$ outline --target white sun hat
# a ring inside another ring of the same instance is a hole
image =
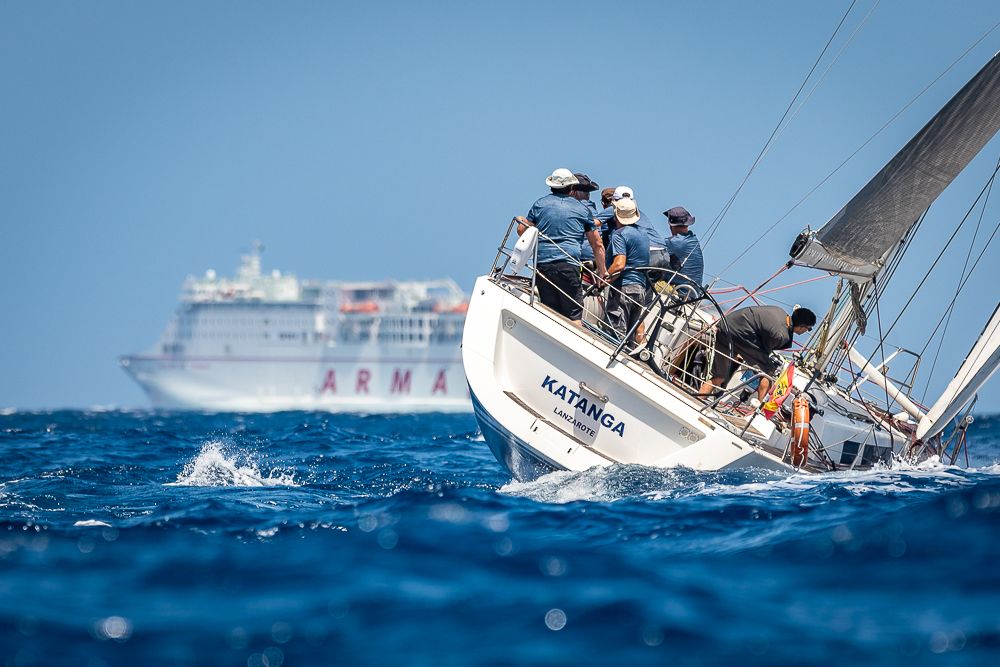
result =
[[[552,174],[545,179],[545,183],[551,188],[563,188],[578,184],[579,182],[576,176],[569,169],[563,168],[559,168],[554,170]]]
[[[631,188],[627,186],[619,186],[615,188],[613,195],[613,200],[619,200],[625,197],[629,198],[634,199],[634,194]]]
[[[623,225],[630,225],[635,224],[639,217],[639,215],[635,201],[628,197],[624,197],[614,202],[615,218]]]

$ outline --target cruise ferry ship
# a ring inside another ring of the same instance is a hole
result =
[[[201,277],[188,277],[183,284],[180,306],[153,349],[145,353],[122,356],[120,363],[148,394],[154,406],[162,408],[225,411],[323,410],[345,412],[389,412],[472,411],[461,359],[460,344],[468,303],[467,297],[453,280],[360,282],[310,281],[276,271],[261,273],[261,246],[258,242],[250,254],[244,255],[236,277],[226,279],[209,270]]]

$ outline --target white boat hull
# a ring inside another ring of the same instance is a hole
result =
[[[466,321],[463,342],[463,358],[475,414],[487,442],[497,459],[518,479],[529,479],[553,470],[580,470],[619,463],[663,467],[682,466],[702,470],[754,467],[793,470],[779,457],[755,447],[703,414],[704,405],[659,378],[646,366],[625,356],[606,369],[613,348],[538,305],[530,305],[526,294],[503,287],[483,276],[476,284]],[[760,416],[750,426],[765,441],[774,427]]]

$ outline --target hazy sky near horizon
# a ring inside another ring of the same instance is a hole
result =
[[[683,204],[698,218],[694,230],[703,236],[740,182],[851,2],[431,2],[16,2],[0,0],[0,260],[6,279],[0,298],[4,329],[0,354],[0,409],[146,405],[149,401],[116,364],[119,354],[149,350],[172,315],[183,278],[212,268],[230,275],[254,239],[265,242],[264,265],[308,278],[353,279],[454,277],[466,290],[489,265],[506,224],[546,191],[542,179],[557,166],[587,172],[602,185],[630,184],[645,212]],[[812,80],[820,80],[746,185],[705,250],[706,274],[717,274],[1000,20],[996,1],[858,0]],[[822,226],[1000,47],[998,29],[972,50],[722,277],[753,286],[778,269],[801,228]],[[892,320],[987,180],[1000,156],[996,137],[935,205],[881,307],[884,324]],[[930,401],[945,387],[998,301],[1000,242],[993,243],[960,298],[927,395]],[[889,340],[919,351],[953,295],[981,212],[977,209]],[[825,311],[833,282],[824,280],[784,292],[781,298]],[[973,259],[1000,218],[996,193],[982,217]],[[1000,380],[995,378],[979,399],[981,412],[1000,412]],[[927,379],[937,341],[929,346],[917,387]],[[818,275],[795,268],[781,284]]]

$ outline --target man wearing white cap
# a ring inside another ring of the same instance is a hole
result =
[[[648,285],[645,274],[637,269],[649,266],[649,247],[647,237],[636,225],[639,218],[639,213],[634,201],[627,196],[614,202],[615,211],[613,220],[616,227],[611,233],[608,254],[611,260],[608,270],[610,274],[619,274],[609,290],[606,306],[606,318],[611,326],[623,337],[641,318],[642,312],[649,299]],[[635,341],[640,344],[645,336],[641,322],[636,330]]]
[[[652,220],[640,210],[638,210],[639,217],[635,224],[637,228],[644,232],[649,240],[649,266],[666,269],[670,268],[669,256],[667,252],[664,237],[654,226]],[[617,186],[612,193],[610,205],[596,216],[599,221],[605,224],[614,216],[614,202],[624,199],[635,201],[634,191],[629,186]]]
[[[580,182],[569,169],[559,168],[544,180],[552,192],[534,202],[527,216],[517,216],[519,236],[529,226],[536,226],[539,232],[539,240],[537,249],[538,277],[536,283],[542,303],[568,318],[577,326],[582,326],[583,300],[580,269],[581,249],[580,239],[585,236],[593,250],[596,264],[601,278],[606,275],[604,248],[588,208],[571,195],[572,187]]]

